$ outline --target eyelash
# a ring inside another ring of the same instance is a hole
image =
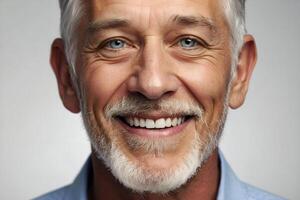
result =
[[[201,38],[191,35],[181,35],[175,39],[175,41],[171,47],[175,47],[173,46],[180,48],[185,51],[194,51],[198,50],[202,48],[210,49],[211,47],[206,41]],[[98,45],[95,50],[96,51],[104,50],[117,53],[118,52],[120,52],[125,49],[123,48],[133,47],[135,46],[126,39],[127,38],[119,37],[114,37],[105,40]],[[197,43],[195,47],[187,48],[180,46],[180,41],[184,40],[182,39],[190,39]],[[111,41],[112,42],[116,40],[119,40],[123,42],[124,42],[124,47],[120,48],[111,48],[107,47]]]
[[[204,47],[205,48],[210,49],[211,45],[209,44],[204,40],[198,37],[189,35],[183,35],[179,36],[175,41],[177,42],[174,43],[174,47],[175,45],[179,46],[180,41],[184,39],[190,39],[194,41],[199,45]],[[187,50],[195,50],[193,49],[184,49]]]
[[[98,45],[97,50],[99,50],[105,48],[107,49],[105,50],[114,51],[119,51],[123,48],[117,49],[115,49],[107,47],[109,44],[109,43],[114,41],[119,40],[123,42],[124,42],[124,46],[132,46],[134,45],[130,45],[130,44],[127,39],[120,37],[116,37],[114,38],[110,38],[105,40]]]

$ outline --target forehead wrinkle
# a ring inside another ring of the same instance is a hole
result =
[[[128,16],[128,18],[124,15],[122,16],[118,11],[113,19],[107,19],[107,21],[102,21],[100,18],[99,21],[92,22],[88,24],[88,32],[95,32],[100,31],[105,29],[124,28],[129,28],[144,34],[153,34],[159,30],[166,28],[178,27],[189,28],[201,28],[208,31],[208,34],[212,36],[216,34],[217,30],[220,28],[216,26],[217,23],[213,20],[207,17],[203,16],[199,13],[195,13],[191,15],[179,14],[174,14],[170,16],[164,16],[164,12],[162,13],[156,8],[156,4],[146,4],[142,1],[138,1],[133,4],[141,9],[136,9],[132,8],[133,13],[136,13],[132,16]],[[101,11],[105,11],[104,4],[111,5],[121,5],[126,3],[119,1],[114,1],[110,2],[106,0],[100,4],[103,4],[98,6]],[[162,15],[162,17],[158,17]]]
[[[128,27],[130,26],[130,22],[129,21],[125,19],[121,19],[115,18],[116,19],[100,20],[99,20],[89,23],[87,30],[90,33],[98,32],[99,31],[109,29],[117,28]]]
[[[211,19],[200,15],[196,16],[191,15],[187,16],[181,15],[175,15],[171,17],[171,23],[173,23],[180,26],[189,26],[194,27],[196,26],[205,27],[207,28],[214,33],[216,33],[218,29],[213,20]]]

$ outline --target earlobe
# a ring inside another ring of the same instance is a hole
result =
[[[235,109],[241,106],[245,100],[249,85],[252,74],[253,71],[256,63],[257,58],[257,54],[255,41],[253,37],[250,35],[245,35],[244,38],[244,44],[240,52],[238,61],[234,75],[232,79],[229,98],[229,106],[233,109]]]
[[[55,39],[52,44],[51,48],[50,63],[55,74],[58,86],[60,96],[65,107],[69,110],[74,113],[76,113],[80,112],[79,100],[78,100],[75,89],[72,82],[68,64],[67,60],[65,55],[64,46],[62,39]]]

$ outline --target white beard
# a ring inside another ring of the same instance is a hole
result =
[[[207,158],[211,153],[212,150],[215,149],[215,142],[213,142],[207,147],[210,149],[205,149],[203,153],[199,151],[199,146],[200,141],[199,134],[195,134],[195,138],[189,152],[187,154],[180,164],[170,169],[165,169],[162,171],[156,171],[146,170],[138,165],[133,164],[121,151],[116,145],[112,144],[112,148],[110,154],[106,158],[100,157],[103,159],[107,166],[111,168],[113,174],[122,183],[127,187],[139,192],[164,193],[175,190],[182,185],[195,174],[197,170]]]
[[[200,138],[199,131],[196,130],[191,141],[189,150],[179,163],[170,168],[160,170],[147,168],[141,164],[143,163],[134,162],[127,157],[114,138],[107,138],[107,134],[103,133],[110,133],[110,135],[122,134],[123,133],[118,133],[112,128],[108,130],[104,128],[103,123],[96,124],[94,119],[91,113],[86,112],[86,109],[83,109],[83,117],[84,123],[91,141],[92,147],[98,158],[103,161],[106,166],[110,169],[112,174],[125,186],[136,192],[142,193],[143,192],[159,193],[163,194],[175,190],[187,182],[192,176],[196,174],[198,169],[202,166],[216,148],[222,131],[226,116],[227,107],[225,106],[224,110],[219,123],[214,132],[207,134],[205,138]],[[140,142],[145,144],[145,141]]]

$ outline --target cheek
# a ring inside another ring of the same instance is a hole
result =
[[[204,111],[204,117],[205,125],[202,120],[195,124],[195,128],[199,134],[206,135],[209,133],[215,133],[218,131],[219,123],[223,113],[224,109],[224,102],[227,89],[227,84],[229,76],[229,72],[227,72],[225,67],[221,65],[217,66],[205,65],[198,64],[194,66],[190,66],[189,70],[182,70],[180,78],[184,82],[185,86],[193,96],[199,104],[203,107]]]
[[[86,97],[88,102],[88,106],[90,109],[94,109],[103,111],[104,107],[115,99],[119,99],[124,96],[126,92],[125,88],[126,88],[125,82],[130,75],[130,67],[125,64],[94,64],[85,68],[87,68],[84,74],[84,87],[86,91]]]
[[[225,67],[221,66],[216,66],[205,64],[192,64],[189,66],[185,66],[189,69],[182,69],[179,74],[180,74],[180,78],[184,83],[186,87],[189,91],[199,103],[203,106],[206,111],[215,104],[225,96],[226,89],[228,76],[226,72]]]

